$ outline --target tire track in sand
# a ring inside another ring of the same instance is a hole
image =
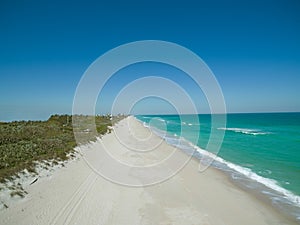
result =
[[[91,188],[95,182],[97,178],[97,175],[93,172],[91,172],[88,177],[84,180],[68,201],[54,218],[50,224],[53,225],[58,225],[62,224],[66,225],[69,224],[74,215],[75,212],[78,207],[82,202]]]

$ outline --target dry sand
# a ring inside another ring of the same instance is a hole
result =
[[[199,224],[233,225],[294,224],[280,215],[275,210],[249,194],[233,185],[225,175],[211,167],[204,172],[198,172],[199,161],[195,159],[190,160],[182,170],[166,181],[153,185],[141,187],[132,187],[111,182],[94,172],[101,169],[108,159],[98,159],[105,147],[117,159],[128,164],[141,166],[154,163],[172,153],[180,163],[182,159],[188,159],[187,155],[169,145],[160,138],[153,135],[145,141],[137,141],[134,136],[144,138],[151,134],[150,131],[132,117],[128,117],[115,126],[114,131],[95,143],[81,147],[81,151],[93,166],[94,171],[82,157],[69,163],[64,167],[54,172],[51,176],[45,177],[26,187],[28,194],[24,199],[11,201],[8,208],[0,211],[0,224],[36,225],[47,224],[115,224],[119,225],[160,224],[174,224],[183,225]],[[138,175],[133,171],[125,171],[115,171],[121,177],[126,176],[122,183],[130,182],[141,185],[149,181],[143,178],[144,174]],[[140,149],[149,149],[157,144],[155,150],[140,153],[127,148],[129,146],[135,146]],[[157,168],[166,170],[173,169],[171,163],[166,163]],[[120,168],[108,166],[107,169],[116,170]]]

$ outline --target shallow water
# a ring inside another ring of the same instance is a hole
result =
[[[200,159],[205,155],[214,158],[213,166],[222,170],[229,174],[233,181],[268,198],[273,205],[291,215],[300,222],[300,117],[300,113],[260,113],[258,114],[228,114],[226,127],[212,124],[210,115],[186,115],[182,116],[174,115],[136,116],[137,119],[143,122],[145,126],[151,127],[156,134],[165,138],[170,144],[177,145],[179,137],[183,137],[186,141],[180,143],[180,148],[187,153],[192,154]],[[210,134],[214,131],[224,131],[225,135],[220,150],[217,155],[211,154],[208,145]],[[166,137],[163,131],[168,131]]]

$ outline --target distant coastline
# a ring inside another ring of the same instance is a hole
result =
[[[45,113],[41,115],[40,114],[34,115],[34,113],[24,117],[22,113],[20,113],[20,115],[11,116],[10,113],[6,112],[5,114],[0,112],[0,123],[10,122],[27,121],[45,121],[50,117],[49,113]],[[285,113],[289,114],[300,113],[300,111],[275,111],[273,112],[267,111],[265,112],[227,112],[226,115],[237,114],[272,114]],[[147,116],[164,115],[176,115],[178,114],[168,113],[154,113],[156,114],[150,113],[143,113],[139,114],[134,114],[134,116],[143,115]],[[217,115],[219,114],[203,113],[199,113],[199,115]],[[67,115],[71,116],[71,114],[67,114],[63,113],[61,114],[52,114],[55,115],[61,115],[59,116]],[[109,114],[98,114],[99,116],[102,115],[111,115]],[[192,114],[185,114],[181,114],[184,115],[193,115]]]

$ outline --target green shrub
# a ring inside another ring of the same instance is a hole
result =
[[[35,165],[34,161],[55,159],[60,160],[67,160],[67,154],[73,151],[74,147],[77,145],[74,136],[72,122],[72,116],[68,115],[53,115],[46,121],[17,121],[6,123],[0,121],[0,182],[5,179],[26,168],[33,171]],[[110,116],[75,116],[81,121],[85,121],[86,127],[80,127],[76,128],[74,124],[75,129],[90,129],[89,124],[96,124],[96,129],[98,133],[93,135],[87,135],[83,142],[87,142],[95,140],[97,135],[102,135],[108,132],[108,126],[112,126]],[[116,122],[125,117],[117,117],[112,120]]]

